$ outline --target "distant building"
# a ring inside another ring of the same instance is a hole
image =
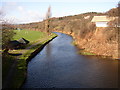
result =
[[[18,39],[20,40],[14,40],[9,42],[9,48],[12,49],[20,49],[25,47],[29,42],[29,41],[23,38]]]
[[[19,28],[17,28],[17,30],[22,30]]]
[[[9,49],[18,49],[22,46],[24,45],[16,40],[12,40],[14,41],[10,41],[8,47],[9,45]]]
[[[23,38],[19,38],[21,39],[17,40],[18,42],[24,44],[28,44],[29,42],[29,41]]]
[[[93,22],[96,24],[96,27],[107,27],[108,25],[106,24],[110,21],[114,20],[116,18],[114,17],[102,16],[94,16],[92,20],[90,21]]]

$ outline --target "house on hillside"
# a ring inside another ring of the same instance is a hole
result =
[[[90,21],[93,22],[96,24],[96,27],[107,27],[108,26],[107,23],[115,19],[115,17],[102,16],[94,16],[92,20]]]

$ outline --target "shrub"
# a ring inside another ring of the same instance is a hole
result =
[[[2,27],[2,49],[4,49],[8,48],[9,41],[11,41],[15,33],[13,32],[14,28],[14,26],[9,24],[3,24]]]
[[[118,38],[118,29],[113,27],[107,27],[103,32],[105,36],[107,44],[108,43],[117,42]]]

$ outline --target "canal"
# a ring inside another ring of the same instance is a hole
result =
[[[94,58],[96,59],[90,58],[88,58],[79,54],[78,53],[78,49],[70,43],[73,41],[72,37],[62,33],[54,32],[59,35],[58,36],[48,44],[46,45],[44,49],[35,56],[28,64],[27,74],[27,78],[22,88],[114,88],[118,87],[118,61],[116,60],[100,59]]]

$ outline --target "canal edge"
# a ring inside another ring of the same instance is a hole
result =
[[[57,35],[55,36],[46,42],[42,45],[29,55],[27,59],[26,60],[26,64],[25,77],[23,78],[25,78],[23,82],[20,86],[19,88],[23,88],[22,87],[25,82],[27,78],[27,67],[30,60],[31,62],[31,59],[35,57],[38,53],[42,51],[45,46],[50,42],[57,37]]]
[[[33,52],[32,52],[28,58],[27,57],[26,61],[28,65],[29,61],[31,61],[31,59],[35,57],[39,52],[41,52],[44,47],[51,41],[55,38],[58,36],[56,36],[46,42]]]

